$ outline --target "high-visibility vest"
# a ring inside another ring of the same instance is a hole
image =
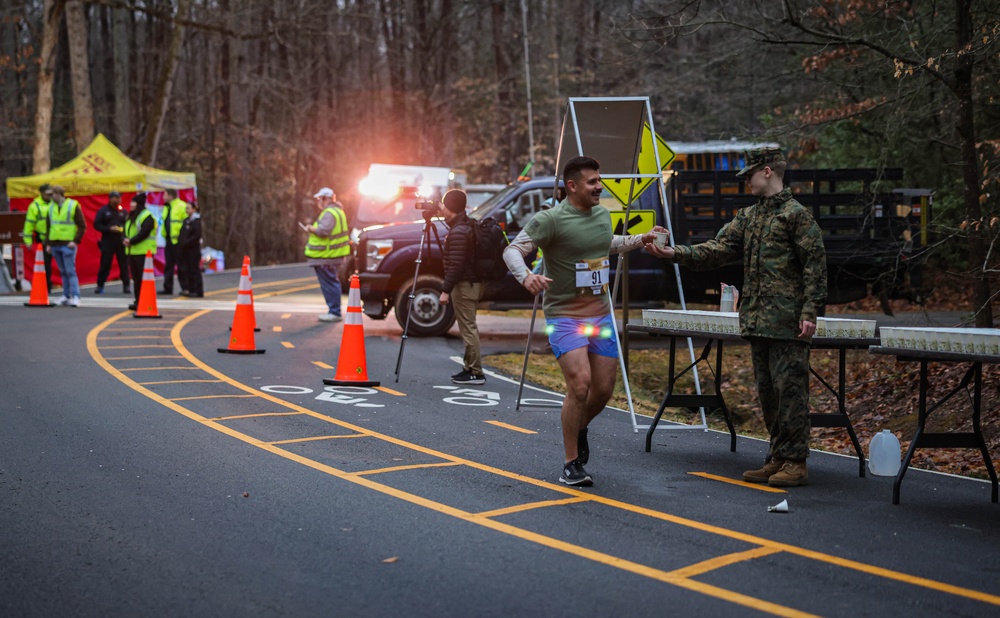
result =
[[[48,224],[47,219],[52,202],[45,200],[42,196],[38,196],[32,201],[27,210],[23,232],[23,241],[26,243],[31,243],[33,233],[37,232],[40,241],[44,243],[47,239]]]
[[[127,219],[124,228],[125,238],[131,238],[137,234],[141,229],[143,223],[146,218],[152,218],[153,222],[153,228],[147,238],[135,244],[126,247],[126,253],[129,255],[145,255],[148,250],[154,253],[158,250],[156,244],[157,224],[156,219],[149,210],[145,209],[134,219]]]
[[[49,225],[48,236],[48,241],[60,241],[69,242],[75,239],[78,229],[74,216],[77,208],[79,208],[79,203],[75,200],[71,198],[66,198],[61,206],[57,203],[53,202],[50,207],[48,221]]]
[[[330,213],[334,218],[335,224],[328,239],[312,233],[309,236],[305,250],[306,257],[324,259],[344,257],[350,254],[350,240],[346,216],[341,208],[331,206],[323,210],[316,222],[316,225],[326,213]]]
[[[175,198],[166,205],[164,216],[164,220],[166,223],[169,216],[169,230],[165,224],[162,231],[165,239],[169,240],[170,244],[177,244],[180,231],[187,216],[187,203],[183,200],[179,198]],[[166,237],[169,232],[169,239]]]

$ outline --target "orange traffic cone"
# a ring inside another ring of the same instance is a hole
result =
[[[243,266],[247,268],[251,290],[250,295],[250,305],[253,306],[252,279],[252,272],[250,268],[250,260],[249,256],[244,256],[243,262]],[[252,315],[253,317],[253,328],[254,332],[259,332],[262,330],[257,326],[255,318],[255,310]],[[232,330],[232,327],[229,328]]]
[[[133,318],[163,318],[158,312],[157,303],[152,252],[147,250],[144,266],[139,297],[136,310],[133,314]]]
[[[42,245],[38,244],[36,248],[34,263],[34,267],[29,302],[23,304],[26,306],[39,307],[50,307],[55,305],[49,301],[44,264],[44,253]]]
[[[367,373],[359,279],[357,274],[351,276],[347,312],[345,318],[336,374],[334,379],[323,379],[324,384],[331,385],[369,387],[381,385],[379,381],[369,381]]]
[[[231,329],[230,341],[228,348],[218,348],[219,353],[250,354],[264,354],[265,350],[255,348],[254,333],[255,316],[251,298],[252,294],[249,271],[249,262],[245,259],[242,269],[234,318]]]

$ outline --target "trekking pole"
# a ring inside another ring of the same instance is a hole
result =
[[[541,292],[535,295],[529,329],[526,343],[522,368],[519,381],[515,410],[519,411],[521,403],[521,399],[530,352],[531,341],[534,330],[535,321],[539,299],[541,296]]]

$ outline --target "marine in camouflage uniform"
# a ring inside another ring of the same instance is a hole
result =
[[[768,462],[761,471],[750,471],[743,476],[745,480],[763,482],[786,461],[801,462],[804,474],[804,461],[808,457],[810,425],[808,415],[809,356],[811,336],[801,336],[801,322],[817,323],[817,312],[824,305],[827,291],[826,259],[821,230],[808,210],[795,200],[787,187],[774,194],[763,196],[757,204],[740,210],[734,219],[723,227],[713,240],[693,246],[675,246],[674,261],[697,270],[710,270],[742,257],[744,268],[744,283],[739,310],[741,335],[750,341],[757,390],[764,419],[770,435]],[[738,175],[752,174],[766,166],[780,162],[783,176],[784,158],[779,149],[758,149],[745,152],[746,166]],[[807,476],[793,484],[807,484]]]

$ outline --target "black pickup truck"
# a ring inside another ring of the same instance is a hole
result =
[[[824,234],[828,258],[829,304],[851,302],[871,292],[895,297],[907,293],[906,284],[918,282],[919,270],[913,257],[920,248],[930,216],[928,198],[914,204],[913,191],[873,193],[874,182],[898,180],[903,176],[900,170],[861,170],[788,170],[786,180],[802,204],[811,209]],[[414,221],[365,228],[355,248],[365,314],[375,319],[384,319],[392,308],[401,327],[406,323],[410,293],[425,223],[414,209]],[[731,171],[684,171],[674,174],[668,186],[672,227],[677,244],[695,244],[709,239],[742,208],[757,201]],[[440,245],[447,231],[442,220],[430,219],[430,241],[423,246],[409,332],[416,336],[434,336],[446,333],[455,321],[451,306],[438,303],[443,273]],[[469,213],[474,220],[492,216],[503,224],[511,240],[538,211],[548,207],[557,181],[550,176],[512,184]],[[630,308],[662,307],[667,302],[680,301],[673,266],[640,250],[629,254],[627,285]],[[657,224],[665,226],[660,196],[654,185],[642,194],[625,221],[625,210],[611,198],[601,201],[611,212],[616,234],[644,233]],[[721,281],[742,288],[742,267],[738,261],[712,271],[701,272],[679,269],[687,303],[718,303]],[[494,310],[530,308],[534,298],[510,275],[488,286],[482,307]],[[618,262],[612,255],[612,270]]]

